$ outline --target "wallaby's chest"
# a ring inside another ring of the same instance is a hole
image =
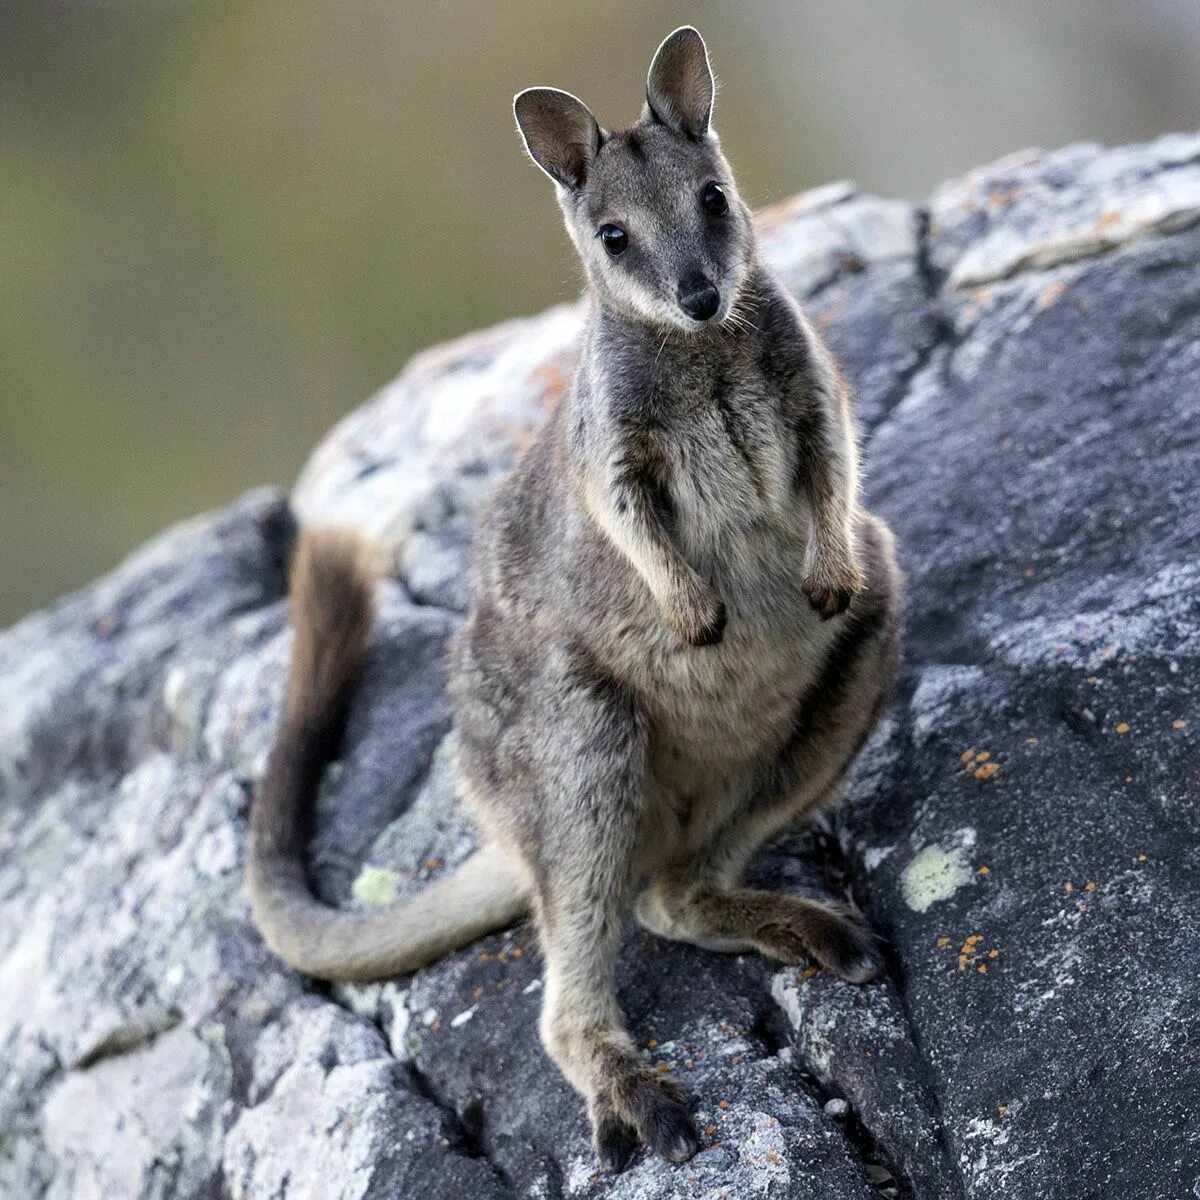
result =
[[[714,377],[680,381],[667,396],[663,423],[655,435],[664,471],[664,493],[677,540],[685,555],[706,555],[723,549],[730,550],[751,531],[760,539],[769,527],[789,541],[800,512],[796,494],[796,455],[787,429],[777,385],[751,369],[737,373],[721,372]]]
[[[647,770],[655,791],[685,825],[696,801],[712,802],[746,772],[771,759],[793,725],[797,705],[828,655],[831,632],[816,618],[803,591],[804,563],[811,524],[797,438],[789,407],[794,380],[777,378],[748,356],[748,361],[685,363],[650,388],[646,420],[617,424],[617,438],[650,440],[661,472],[660,491],[672,541],[689,565],[716,588],[728,610],[728,624],[721,644],[700,650],[681,648],[648,600],[641,638],[619,653],[618,673],[634,684],[652,721]]]
[[[769,759],[791,727],[799,699],[820,670],[828,650],[827,630],[813,613],[802,588],[810,518],[803,490],[797,487],[797,457],[777,386],[751,370],[674,398],[669,423],[661,442],[673,539],[691,566],[714,585],[727,606],[729,621],[722,644],[700,651],[680,650],[652,612],[648,620],[657,652],[644,657],[635,669],[652,722],[649,769],[672,802],[688,809],[694,797],[720,791],[719,777],[741,777],[751,764]]]

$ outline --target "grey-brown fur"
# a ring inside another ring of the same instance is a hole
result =
[[[691,1118],[674,1085],[646,1065],[627,1034],[614,994],[613,968],[624,915],[632,909],[652,932],[718,950],[754,950],[788,963],[811,957],[852,983],[871,979],[880,964],[870,936],[832,904],[740,886],[742,870],[761,843],[829,798],[884,706],[897,667],[900,582],[888,528],[860,506],[849,394],[819,337],[755,253],[752,223],[709,126],[713,82],[700,36],[688,27],[674,32],[655,55],[643,117],[625,133],[605,133],[577,99],[545,88],[519,94],[514,107],[530,153],[551,177],[591,285],[580,362],[571,394],[493,497],[475,536],[469,616],[453,644],[449,676],[459,738],[461,793],[479,825],[485,849],[438,889],[384,914],[336,914],[310,899],[296,854],[268,865],[252,843],[250,883],[267,940],[291,962],[327,977],[359,978],[410,969],[529,908],[537,922],[547,965],[541,1033],[546,1048],[587,1101],[602,1162],[619,1167],[639,1142],[678,1162],[698,1146]],[[716,313],[705,322],[682,310],[701,285],[717,290]],[[607,222],[627,233],[626,251],[612,258],[596,233]],[[712,180],[725,191],[728,213],[706,212],[699,197]]]

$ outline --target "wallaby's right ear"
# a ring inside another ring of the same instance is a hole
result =
[[[557,184],[570,189],[582,188],[601,141],[600,127],[586,105],[570,93],[552,88],[538,87],[524,90],[515,96],[513,105],[516,122],[530,157]]]

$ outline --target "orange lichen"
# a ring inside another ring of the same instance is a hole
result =
[[[435,857],[431,856],[425,860],[425,867],[430,870],[436,870],[442,865],[441,860]]]
[[[1088,882],[1085,886],[1085,891],[1090,892],[1095,891],[1097,886],[1095,882]]]
[[[1074,886],[1072,882],[1068,882],[1064,884],[1063,889],[1065,893],[1070,894],[1074,892]]]
[[[937,939],[936,945],[943,948],[949,946],[951,943],[951,939],[947,936],[942,936]]]
[[[1037,302],[1037,309],[1042,312],[1053,306],[1067,290],[1067,285],[1061,281],[1055,281],[1048,285],[1039,296]]]
[[[987,780],[991,778],[1000,771],[1000,764],[994,761],[986,762],[974,771],[975,778],[981,780]]]
[[[1114,728],[1116,733],[1120,735],[1127,734],[1130,730],[1130,725],[1126,722],[1119,722]]]
[[[1177,719],[1172,722],[1172,729],[1177,730],[1181,730],[1187,727],[1187,721],[1183,719]]]
[[[978,873],[982,875],[990,875],[990,867],[983,865],[978,868]]]

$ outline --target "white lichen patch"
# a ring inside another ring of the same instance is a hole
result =
[[[453,1017],[450,1022],[451,1027],[456,1028],[463,1026],[472,1019],[476,1012],[478,1006],[476,1005],[467,1009]]]
[[[874,871],[894,852],[894,845],[884,847],[871,847],[866,850],[863,857],[864,864],[869,873]]]
[[[352,893],[356,902],[364,908],[383,907],[394,902],[397,896],[401,878],[392,870],[366,865],[352,884]]]
[[[944,842],[925,847],[918,853],[904,870],[901,881],[905,902],[915,912],[924,913],[937,903],[947,900],[962,887],[972,882],[975,875],[968,856],[975,843],[975,830],[969,828],[958,831],[948,844]]]

